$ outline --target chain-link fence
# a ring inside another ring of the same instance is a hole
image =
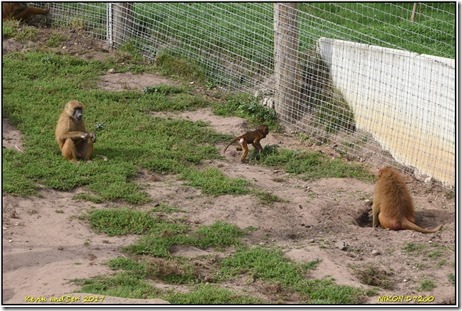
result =
[[[276,110],[281,121],[290,127],[321,143],[328,143],[347,156],[381,165],[396,165],[395,160],[409,168],[432,177],[450,186],[454,186],[455,178],[455,54],[456,3],[429,3],[278,3],[90,3],[40,3],[51,8],[51,19],[54,25],[61,27],[75,27],[86,30],[115,48],[125,45],[135,46],[147,59],[155,59],[163,55],[171,55],[188,60],[203,69],[210,84],[232,91],[238,91],[254,94],[258,101]]]

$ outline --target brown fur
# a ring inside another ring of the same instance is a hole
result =
[[[89,160],[93,150],[93,144],[96,140],[96,135],[93,133],[89,133],[86,131],[83,119],[83,112],[84,106],[79,101],[73,100],[67,103],[58,120],[55,133],[56,140],[63,156],[73,163],[80,159],[85,161]]]
[[[244,162],[248,154],[249,150],[247,144],[252,144],[255,149],[260,153],[263,149],[260,143],[261,139],[265,138],[269,131],[267,125],[260,125],[257,129],[253,131],[249,131],[239,136],[234,138],[225,148],[223,152],[226,152],[227,148],[232,144],[238,141],[242,149],[238,148],[237,150],[242,150],[244,151],[241,157],[241,162]]]
[[[378,176],[375,188],[373,200],[373,227],[375,228],[379,222],[382,227],[393,230],[414,230],[423,233],[433,233],[441,229],[442,225],[432,230],[425,229],[420,227],[415,224],[414,207],[408,188],[400,175],[397,171],[390,167],[385,167],[380,170]]]
[[[32,7],[27,6],[27,4],[23,2],[2,2],[2,20],[16,19],[18,20],[25,19],[33,15],[40,14],[45,15],[49,13],[49,8],[45,9],[38,8]]]

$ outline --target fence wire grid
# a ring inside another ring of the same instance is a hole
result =
[[[289,127],[318,143],[330,143],[341,153],[358,160],[370,162],[376,166],[394,165],[435,179],[450,187],[455,185],[455,71],[457,8],[456,2],[394,3],[327,3],[195,3],[191,2],[177,3],[130,2],[126,3],[58,2],[35,4],[50,7],[50,18],[54,26],[83,29],[115,48],[126,45],[134,46],[147,59],[154,60],[165,54],[185,59],[198,66],[204,71],[210,84],[227,90],[253,94],[258,102],[276,110],[279,119]]]

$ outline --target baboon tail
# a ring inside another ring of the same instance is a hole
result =
[[[229,146],[230,146],[234,143],[241,138],[240,136],[235,138],[224,148],[223,153],[225,153]]]
[[[402,224],[403,229],[413,230],[416,231],[423,233],[434,233],[440,230],[443,226],[444,225],[439,225],[439,226],[433,229],[425,229],[413,223],[406,219],[405,219]]]

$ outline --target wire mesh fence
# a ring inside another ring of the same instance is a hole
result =
[[[208,83],[227,90],[255,94],[255,100],[275,110],[283,123],[319,143],[328,143],[347,156],[381,165],[401,165],[434,178],[450,186],[455,186],[455,48],[456,3],[367,3],[214,3],[154,3],[150,2],[130,3],[40,3],[51,8],[51,20],[55,26],[83,29],[116,48],[126,45],[134,46],[145,58],[153,60],[168,55],[184,59],[200,67],[207,76]]]

